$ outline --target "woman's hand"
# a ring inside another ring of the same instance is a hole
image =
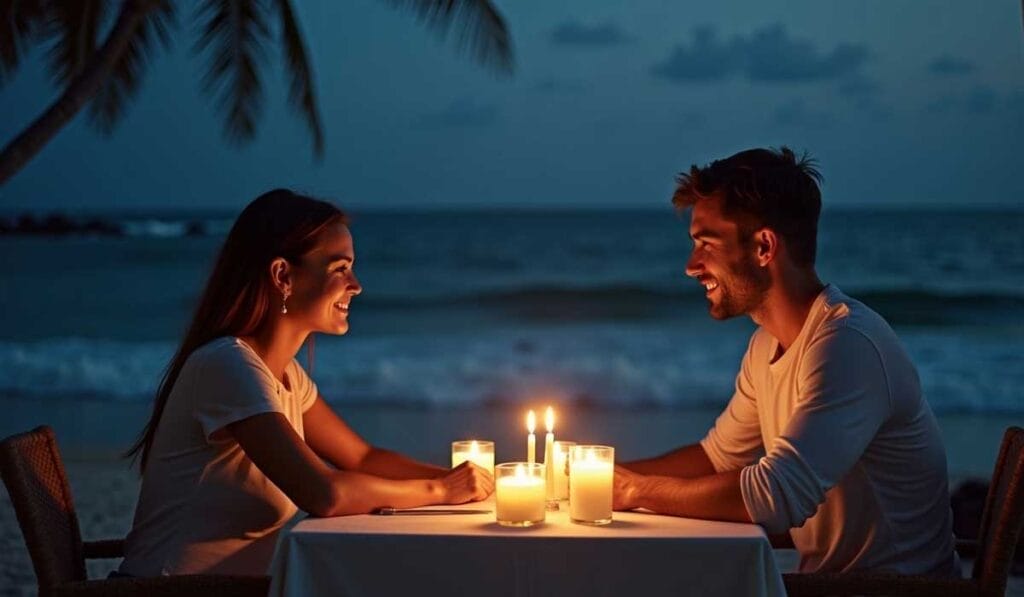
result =
[[[494,479],[490,473],[472,462],[466,461],[442,476],[438,479],[443,489],[443,503],[450,504],[460,504],[473,501],[480,501],[488,497],[494,491]]]

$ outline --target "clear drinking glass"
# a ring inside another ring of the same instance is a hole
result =
[[[554,477],[554,495],[555,499],[562,501],[569,499],[569,473],[570,451],[572,447],[576,445],[576,442],[559,440],[554,442],[553,452],[554,468],[553,479]]]

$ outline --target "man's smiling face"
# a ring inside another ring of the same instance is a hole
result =
[[[722,202],[720,198],[712,197],[697,201],[691,211],[690,236],[693,241],[693,248],[686,266],[686,275],[694,277],[704,286],[711,317],[721,320],[744,314],[749,314],[761,305],[770,282],[770,274],[757,264],[752,235],[722,213]]]

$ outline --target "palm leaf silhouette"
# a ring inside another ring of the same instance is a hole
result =
[[[0,88],[14,75],[29,47],[42,43],[49,43],[48,62],[53,77],[63,89],[60,97],[0,151],[0,185],[23,167],[82,107],[88,106],[91,124],[102,133],[110,133],[125,114],[130,101],[137,93],[157,39],[167,48],[171,38],[169,28],[176,20],[173,0],[0,0]],[[314,156],[323,157],[325,141],[315,88],[314,75],[292,0],[201,0],[195,3],[199,36],[193,48],[207,61],[200,84],[224,119],[224,135],[229,141],[239,145],[254,138],[263,102],[262,68],[265,62],[265,48],[274,41],[268,21],[274,17],[289,85],[289,103],[302,117],[312,137]],[[490,0],[384,0],[396,8],[412,11],[420,21],[446,38],[453,28],[457,31],[458,49],[470,52],[478,63],[503,75],[513,71],[512,44],[504,20]]]
[[[289,0],[275,0],[280,16],[282,45],[285,52],[285,62],[290,79],[289,100],[293,107],[301,112],[314,139],[314,153],[318,158],[322,157],[324,149],[324,137],[317,104],[312,71],[309,65],[301,31]]]
[[[96,51],[98,34],[107,6],[105,0],[81,0],[77,1],[51,2],[50,11],[47,33],[54,41],[48,52],[49,68],[54,79],[63,87],[81,72],[87,62]]]
[[[47,15],[47,2],[43,0],[4,0],[0,5],[0,86],[4,85],[15,73],[26,50],[40,37],[46,25]]]
[[[164,49],[169,48],[171,43],[170,28],[174,25],[175,13],[174,6],[165,0],[151,12],[132,38],[124,53],[115,64],[112,73],[104,82],[89,105],[90,123],[102,133],[109,135],[126,113],[128,104],[138,91],[148,61],[154,52],[154,42],[158,40]]]
[[[458,30],[457,46],[462,50],[468,50],[480,64],[501,74],[510,74],[514,71],[513,52],[510,37],[503,17],[489,0],[386,0],[393,6],[415,12],[419,20],[435,30],[444,38],[454,24]]]
[[[224,133],[230,141],[240,144],[254,138],[257,118],[262,108],[263,96],[258,63],[264,58],[263,49],[270,35],[258,2],[254,0],[206,0],[198,13],[202,29],[201,36],[194,46],[197,52],[207,54],[208,66],[201,83],[204,91],[213,96],[218,109],[225,116]]]

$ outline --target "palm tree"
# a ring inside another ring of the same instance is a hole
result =
[[[158,41],[167,49],[177,10],[173,0],[0,0],[0,87],[10,80],[30,46],[49,43],[49,66],[62,91],[59,97],[34,121],[0,151],[0,186],[20,170],[88,103],[91,123],[102,133],[109,134],[125,114],[126,106],[138,90],[148,60]],[[323,157],[324,139],[310,61],[291,0],[203,0],[194,4],[199,37],[193,49],[207,58],[202,84],[224,117],[224,134],[232,143],[244,143],[254,138],[263,95],[260,58],[273,33],[267,22],[275,21],[290,83],[289,103],[309,128],[315,157]],[[414,13],[418,20],[445,36],[454,24],[458,30],[459,50],[469,50],[480,64],[503,75],[513,70],[511,42],[504,20],[490,0],[385,0],[394,7]],[[101,44],[98,35],[113,14],[113,22]]]

